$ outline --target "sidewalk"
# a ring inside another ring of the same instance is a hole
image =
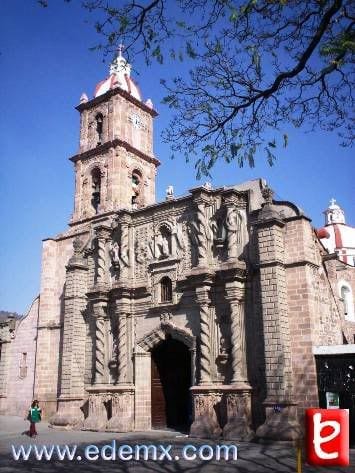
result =
[[[174,455],[181,457],[181,452],[184,445],[191,444],[197,447],[206,444],[213,446],[217,444],[233,444],[233,442],[225,442],[221,440],[214,442],[196,439],[192,439],[173,431],[159,431],[124,433],[125,434],[75,431],[60,431],[49,428],[47,422],[41,422],[37,429],[39,434],[37,438],[33,439],[22,433],[28,429],[28,423],[19,417],[0,416],[0,473],[18,473],[22,472],[47,473],[55,472],[66,473],[72,472],[79,473],[92,473],[96,472],[111,473],[161,473],[165,472],[176,473],[251,473],[296,472],[296,453],[294,448],[282,445],[263,445],[252,443],[238,443],[238,459],[229,461],[221,460],[191,460],[167,461],[105,460],[90,461],[83,458],[80,462],[76,456],[73,461],[66,460],[61,461],[56,458],[50,461],[44,460],[40,461],[32,457],[26,461],[14,460],[11,453],[11,445],[27,445],[78,444],[78,452],[82,453],[86,445],[95,444],[100,448],[115,439],[117,446],[125,444],[133,446],[138,444],[173,445]],[[303,465],[302,473],[318,472],[323,473],[355,473],[355,450],[351,451],[351,460],[352,466],[345,468],[316,468]]]

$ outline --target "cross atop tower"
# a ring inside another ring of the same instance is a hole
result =
[[[130,77],[131,67],[131,66],[124,57],[123,54],[124,46],[121,42],[118,46],[117,50],[117,54],[115,58],[113,60],[110,66],[110,75],[115,74],[118,78],[119,82],[122,81],[124,75],[126,74]]]
[[[122,57],[122,54],[125,47],[124,46],[121,42],[118,46],[117,50],[118,54],[118,57]]]

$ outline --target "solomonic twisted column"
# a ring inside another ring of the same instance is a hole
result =
[[[198,229],[197,234],[198,245],[198,249],[199,265],[203,266],[206,262],[207,258],[207,240],[206,236],[207,232],[207,224],[205,212],[205,203],[198,203],[197,208],[197,225]]]
[[[211,381],[211,351],[210,342],[211,338],[210,331],[210,313],[208,296],[206,288],[196,288],[197,299],[199,304],[200,318],[200,380],[199,384],[209,384]]]
[[[127,319],[126,314],[122,313],[119,315],[118,326],[118,346],[117,344],[118,352],[117,356],[118,366],[118,383],[125,383],[127,380]]]
[[[95,319],[95,377],[94,375],[95,384],[100,384],[105,382],[107,361],[106,358],[106,352],[105,348],[106,344],[106,321],[105,319],[106,315],[105,308],[106,304],[103,302],[94,303],[93,312]]]
[[[105,286],[106,282],[107,267],[106,254],[106,244],[109,238],[110,232],[110,228],[102,225],[96,228],[97,242],[97,251],[96,270],[95,281],[96,285],[101,286]]]
[[[226,299],[230,302],[231,332],[231,360],[232,376],[230,390],[226,395],[227,413],[227,423],[223,430],[223,435],[225,439],[234,440],[250,440],[253,436],[250,426],[251,422],[251,388],[248,382],[247,375],[244,314],[244,306],[242,298],[243,290],[236,281],[226,285]]]
[[[101,317],[96,319],[95,345],[95,383],[102,383],[104,379],[105,371],[105,319]]]
[[[231,362],[232,368],[232,384],[241,383],[239,382],[245,383],[247,378],[246,371],[246,364],[245,341],[244,307],[242,301],[232,300],[230,305],[231,309],[231,351],[232,358]]]
[[[128,224],[125,220],[121,225],[121,236],[120,240],[121,244],[121,260],[123,264],[123,269],[122,267],[123,272],[122,277],[126,272],[126,268],[128,268],[129,264],[129,228]]]
[[[221,395],[216,387],[212,385],[211,376],[210,315],[208,290],[210,285],[204,284],[196,288],[197,301],[199,305],[200,315],[200,373],[199,385],[192,388],[194,411],[194,420],[190,430],[190,436],[194,437],[211,438],[219,438],[221,431],[215,410],[221,399]]]
[[[200,384],[210,383],[211,374],[210,357],[210,324],[209,317],[210,319],[209,307],[206,303],[200,306]]]

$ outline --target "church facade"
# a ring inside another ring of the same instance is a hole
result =
[[[214,188],[209,184],[191,189],[186,196],[175,197],[172,186],[168,188],[165,202],[155,203],[155,179],[159,162],[153,153],[153,121],[157,114],[150,100],[143,102],[139,89],[130,76],[130,68],[120,52],[112,64],[109,77],[98,84],[91,100],[83,93],[77,108],[80,114],[80,151],[71,158],[75,171],[75,203],[68,230],[43,242],[42,272],[40,295],[31,313],[35,332],[32,351],[36,354],[30,371],[33,377],[32,395],[40,402],[53,427],[124,432],[168,427],[187,431],[195,437],[246,440],[255,437],[292,441],[300,432],[304,407],[319,405],[320,393],[318,358],[330,347],[345,347],[344,353],[354,357],[355,317],[345,317],[339,290],[339,265],[351,291],[355,289],[355,270],[327,252],[320,242],[309,218],[293,203],[274,200],[272,191],[262,179],[230,187]],[[10,372],[10,354],[0,360],[1,411],[8,409],[15,390]],[[5,326],[2,338],[4,349],[11,346],[11,334]],[[355,404],[355,377],[350,388]]]

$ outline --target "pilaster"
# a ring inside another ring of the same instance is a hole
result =
[[[84,388],[84,368],[85,358],[83,354],[85,350],[85,329],[84,312],[86,305],[86,295],[87,273],[88,269],[86,261],[83,257],[81,252],[82,242],[78,238],[73,241],[74,253],[68,263],[67,269],[64,303],[63,352],[62,358],[60,395],[58,399],[58,412],[50,419],[51,425],[64,427],[71,426],[77,427],[81,425],[83,420],[83,416],[81,408],[85,395]]]
[[[257,238],[259,253],[259,267],[262,292],[261,297],[265,351],[265,369],[267,397],[264,403],[266,411],[266,422],[257,429],[257,437],[276,440],[293,440],[299,437],[300,433],[299,425],[297,420],[293,390],[290,334],[287,310],[286,275],[284,261],[285,257],[284,238],[284,223],[272,203],[272,190],[265,188],[263,194],[266,201],[263,207],[257,223]]]

